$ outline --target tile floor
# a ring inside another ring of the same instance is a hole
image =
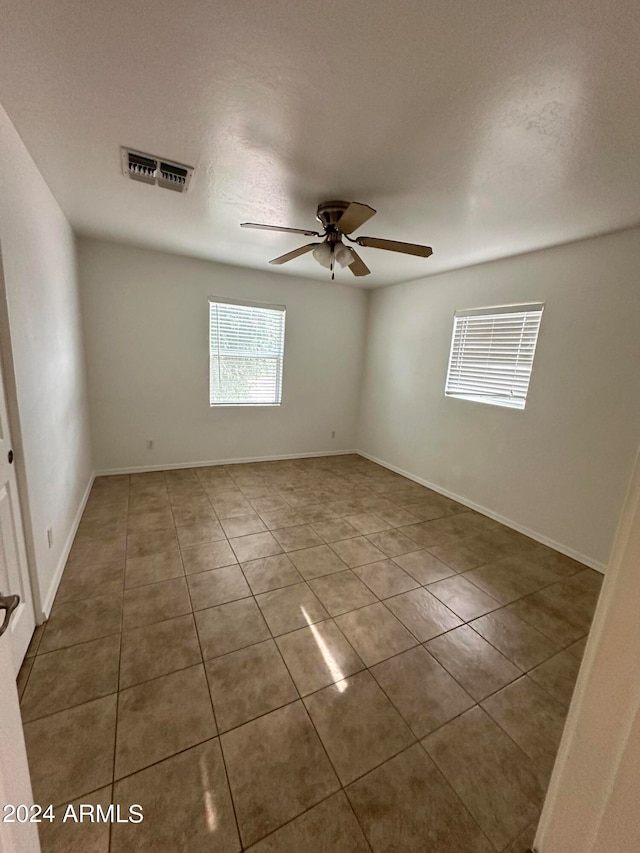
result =
[[[97,478],[91,494],[48,623],[36,632],[18,680],[35,800],[61,807],[68,803],[143,805],[142,824],[40,824],[43,851],[90,853],[201,851],[269,853],[386,851],[432,853],[524,853],[532,839],[600,587],[598,573],[452,501],[355,455]]]

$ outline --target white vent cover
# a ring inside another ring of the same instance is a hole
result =
[[[151,155],[122,147],[121,152],[121,157],[123,174],[134,180],[150,184],[154,184],[178,192],[184,192],[188,189],[193,172],[193,167],[167,160]]]

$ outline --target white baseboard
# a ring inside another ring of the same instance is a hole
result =
[[[359,449],[356,453],[367,459],[457,502],[533,539],[604,574],[606,570],[606,565],[568,547],[538,532],[516,522],[488,508],[474,502],[460,495],[428,481],[363,451]]]
[[[104,476],[137,473],[144,473],[157,471],[185,469],[199,467],[207,467],[257,462],[280,461],[294,459],[359,454],[357,450],[339,450],[335,451],[322,451],[281,455],[252,457],[177,463],[128,467],[124,468],[104,469],[97,471],[95,476]]]
[[[48,619],[67,561],[79,525],[95,478],[95,473],[92,473],[76,513],[63,549],[56,567],[52,582],[42,605],[43,611],[41,615],[41,621],[45,621]]]

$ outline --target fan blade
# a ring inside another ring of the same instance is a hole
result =
[[[308,236],[322,236],[319,232],[310,230],[292,228],[279,226],[251,223],[241,223],[240,227],[271,231],[291,233],[300,234]]]
[[[376,214],[376,210],[367,205],[355,202],[351,202],[338,221],[336,226],[339,231],[344,234],[350,234]]]
[[[402,253],[424,257],[428,257],[432,255],[433,251],[431,247],[398,241],[368,237],[358,237],[355,241],[358,245],[368,247],[377,248]]]
[[[270,264],[275,265],[283,264],[313,250],[317,246],[322,244],[320,243],[311,243],[269,261]]]
[[[351,254],[354,256],[355,260],[350,264],[349,263],[349,268],[354,275],[358,277],[367,275],[371,272],[356,251],[352,249],[350,249]]]

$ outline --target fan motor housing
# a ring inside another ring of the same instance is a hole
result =
[[[324,202],[318,205],[316,217],[322,224],[325,229],[330,231],[335,230],[337,224],[344,212],[349,207],[350,202],[335,200]]]

